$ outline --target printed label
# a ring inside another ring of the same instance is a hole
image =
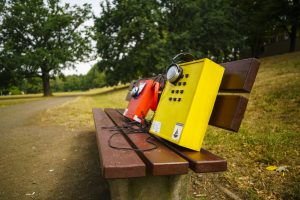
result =
[[[157,121],[153,121],[152,123],[151,130],[156,133],[160,133],[161,126],[161,122]]]
[[[183,124],[181,123],[176,123],[174,130],[173,129],[172,139],[176,141],[179,141],[180,139],[183,128]]]

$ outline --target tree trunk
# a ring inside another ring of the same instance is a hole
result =
[[[291,31],[289,35],[290,39],[290,43],[289,52],[294,52],[296,47],[296,39],[297,27],[296,25],[292,25]]]
[[[50,76],[48,71],[44,71],[43,69],[42,73],[43,87],[43,92],[44,96],[50,96],[52,95],[50,85]]]

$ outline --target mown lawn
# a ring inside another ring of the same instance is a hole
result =
[[[223,178],[233,186],[244,192],[243,196],[249,199],[298,199],[300,196],[300,159],[299,155],[300,151],[300,123],[299,119],[300,95],[300,52],[289,54],[271,57],[261,59],[261,65],[250,99],[242,126],[238,133],[232,133],[212,128],[209,129],[205,141],[205,147],[223,156],[228,160],[229,166],[228,172],[224,173]],[[279,166],[286,166],[288,171],[279,173],[274,171],[269,171],[265,168],[270,165]]]
[[[239,132],[235,133],[218,129],[219,128],[209,127],[204,143],[205,148],[227,159],[228,163],[228,171],[218,176],[218,181],[235,192],[243,199],[299,199],[300,195],[300,150],[299,146],[300,142],[300,125],[299,120],[300,94],[300,52],[270,57],[261,59],[261,65],[253,90],[251,94],[246,114]],[[127,106],[125,99],[127,89],[115,90],[117,91],[107,92],[93,96],[87,96],[79,97],[75,100],[62,106],[47,111],[47,115],[43,115],[42,120],[48,123],[56,123],[65,125],[72,130],[85,129],[94,130],[94,126],[91,111],[92,108],[97,107],[103,108],[107,107],[116,108],[123,108]],[[272,165],[277,166],[285,166],[287,171],[283,172],[269,171],[265,168]],[[193,189],[191,195],[198,193],[197,189]]]

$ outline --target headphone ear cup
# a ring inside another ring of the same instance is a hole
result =
[[[182,72],[183,71],[181,67],[174,63],[172,64],[168,67],[167,74],[167,78],[169,82],[174,83],[175,83],[181,78]]]

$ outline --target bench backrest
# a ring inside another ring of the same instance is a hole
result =
[[[216,100],[210,120],[208,124],[214,126],[228,130],[237,132],[239,130],[248,102],[248,98],[238,93],[250,94],[259,68],[260,63],[256,58],[252,58],[240,60],[220,64],[225,68],[225,72],[221,83],[219,93]],[[130,91],[125,99],[130,100]]]
[[[240,60],[220,64],[225,68],[225,72],[222,80],[219,92],[214,107],[210,120],[209,124],[215,126],[225,129],[237,132],[239,130],[248,102],[248,98],[237,93],[250,93],[252,89],[259,67],[260,63],[256,58],[252,58]]]

